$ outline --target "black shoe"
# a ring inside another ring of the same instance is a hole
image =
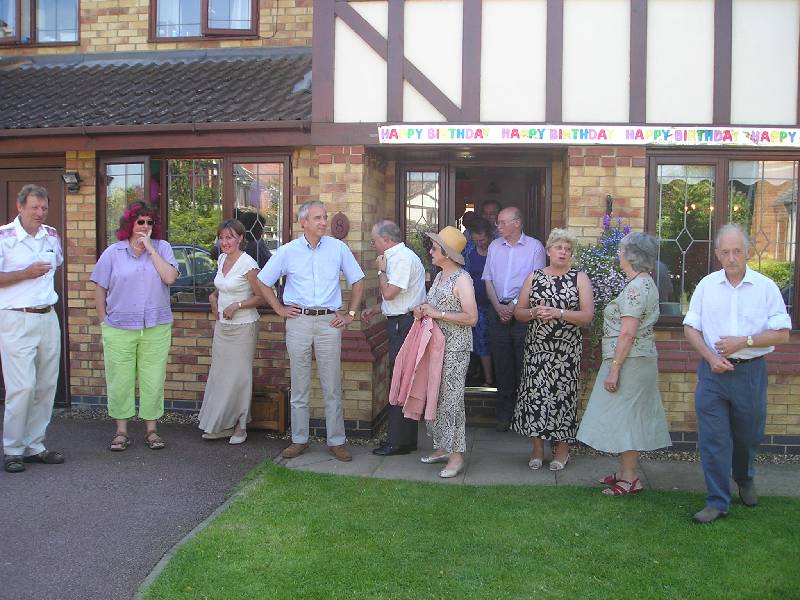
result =
[[[499,420],[496,425],[495,430],[498,432],[505,432],[509,431],[510,427],[510,421],[508,420]]]
[[[386,444],[374,449],[371,453],[381,456],[386,456],[405,455],[417,449],[415,446],[405,445],[394,445]]]
[[[24,457],[23,461],[27,463],[59,464],[64,463],[64,455],[59,452],[46,450],[38,454]]]
[[[4,459],[4,468],[6,472],[11,473],[19,473],[25,471],[25,467],[23,463],[23,458],[20,456],[6,456]]]

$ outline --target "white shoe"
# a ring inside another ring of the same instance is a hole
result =
[[[211,432],[203,433],[201,437],[206,440],[214,440],[229,437],[234,433],[234,428],[230,428],[217,432]]]
[[[462,470],[464,466],[464,462],[455,469],[451,468],[445,468],[440,471],[439,476],[441,478],[453,478],[457,476]]]
[[[533,470],[540,470],[543,464],[543,460],[539,458],[531,458],[528,463],[529,468]]]
[[[229,439],[229,444],[234,445],[241,444],[246,441],[247,437],[247,433],[245,430],[243,433],[234,435]]]

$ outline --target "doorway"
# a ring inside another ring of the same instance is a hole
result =
[[[62,178],[63,169],[0,169],[0,224],[5,224],[15,219],[18,213],[16,203],[18,191],[26,184],[35,184],[45,187],[49,194],[49,207],[47,223],[58,231],[64,246],[64,264],[56,271],[55,287],[59,300],[55,307],[59,319],[62,336],[62,347],[59,374],[59,380],[56,392],[55,405],[62,407],[69,406],[67,328],[65,299],[67,250],[64,240],[64,186]],[[5,393],[4,384],[0,377],[0,390],[4,398]]]

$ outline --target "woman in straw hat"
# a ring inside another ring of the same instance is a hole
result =
[[[476,324],[478,315],[471,276],[463,269],[464,259],[461,253],[466,243],[463,235],[456,227],[448,226],[441,230],[439,234],[427,233],[433,242],[430,252],[433,264],[442,270],[435,279],[424,303],[414,308],[414,318],[419,319],[426,317],[433,318],[443,332],[445,340],[444,356],[436,419],[428,424],[428,432],[433,439],[434,453],[420,458],[423,463],[447,463],[439,474],[443,479],[457,476],[464,466],[465,436],[465,414],[464,397],[465,383],[472,345],[472,327]]]

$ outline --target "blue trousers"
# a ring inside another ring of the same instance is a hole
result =
[[[735,371],[719,374],[713,373],[707,362],[702,359],[699,365],[695,401],[698,424],[699,448],[708,494],[705,505],[727,512],[731,501],[730,486],[730,475],[739,486],[751,484],[754,476],[754,461],[764,433],[767,409],[767,369],[765,359],[761,358],[735,365]]]

